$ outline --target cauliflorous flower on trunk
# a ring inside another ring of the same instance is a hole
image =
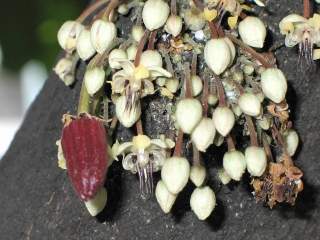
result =
[[[158,77],[165,77],[167,78],[172,77],[171,73],[160,67],[156,66],[145,66],[140,64],[138,67],[135,67],[133,63],[129,60],[119,59],[118,62],[122,69],[113,75],[112,82],[112,89],[113,93],[119,94],[126,97],[126,107],[122,110],[130,113],[132,109],[139,104],[139,99],[148,95],[153,94],[154,90],[154,86],[152,81]],[[118,116],[121,123],[121,116]],[[118,114],[122,115],[123,113],[118,112]],[[134,123],[130,126],[125,127],[131,127]],[[113,60],[116,61],[116,59]]]
[[[167,150],[173,148],[175,144],[173,141],[162,136],[158,139],[151,139],[145,135],[138,135],[132,138],[132,142],[126,142],[120,145],[117,141],[112,147],[113,155],[116,156],[123,155],[124,157],[122,163],[124,169],[130,171],[134,174],[138,173],[139,177],[141,197],[144,199],[148,199],[152,195],[153,191],[153,172],[156,172],[160,170],[167,156]]]

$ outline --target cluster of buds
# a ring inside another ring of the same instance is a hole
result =
[[[200,220],[205,220],[213,213],[216,203],[216,195],[210,186],[204,156],[226,143],[229,150],[219,159],[209,159],[221,165],[217,175],[223,185],[233,181],[239,181],[245,176],[250,177],[255,198],[266,203],[271,207],[283,202],[294,204],[299,192],[303,189],[302,171],[294,165],[292,158],[298,148],[299,138],[289,118],[289,108],[286,100],[287,80],[284,74],[277,66],[274,56],[261,52],[265,44],[267,28],[259,17],[247,16],[251,9],[250,2],[235,0],[207,0],[203,1],[165,0],[130,1],[110,0],[95,1],[76,21],[67,21],[58,32],[58,41],[67,54],[55,67],[55,71],[67,85],[73,84],[77,61],[81,58],[87,65],[83,79],[77,116],[64,116],[64,126],[61,139],[58,143],[58,166],[67,171],[74,189],[94,217],[105,208],[107,200],[107,190],[104,186],[107,179],[107,170],[113,163],[122,162],[123,169],[139,176],[141,197],[147,200],[154,192],[161,209],[166,213],[170,212],[178,196],[190,181],[195,187],[190,198],[191,209]],[[167,99],[173,105],[168,112],[171,125],[155,138],[143,128],[147,114],[142,103],[151,96]],[[318,16],[308,19],[295,15],[285,18],[280,24],[282,33],[287,34],[288,43],[305,27],[318,29]],[[125,141],[115,138],[118,125],[136,132],[132,139]],[[132,21],[131,31],[123,32],[118,21]],[[316,35],[312,34],[312,41],[307,40],[308,44],[318,44]],[[229,27],[224,28],[222,23],[226,14]],[[161,180],[152,175],[161,170]],[[187,153],[191,146],[193,155],[191,160]],[[256,0],[258,6],[263,7],[265,2]],[[95,17],[90,21],[89,15],[94,13]],[[187,138],[191,139],[187,145],[183,140]]]

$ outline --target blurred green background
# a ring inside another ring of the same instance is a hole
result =
[[[35,59],[43,62],[49,71],[55,62],[56,56],[59,51],[59,47],[56,38],[57,31],[63,22],[70,19],[75,19],[83,10],[88,1],[82,0],[31,0],[27,1],[21,0],[1,0],[0,15],[0,43],[3,53],[3,64],[5,68],[15,71],[19,70],[24,63],[31,59]]]

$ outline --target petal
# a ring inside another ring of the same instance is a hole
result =
[[[132,76],[134,75],[134,71],[135,67],[133,63],[131,61],[122,59],[119,59],[118,61],[122,68],[126,73],[127,75]]]
[[[172,77],[172,74],[166,70],[160,67],[148,67],[148,69],[150,72],[151,77],[154,78],[162,76],[169,78]]]
[[[143,80],[143,86],[142,97],[143,97],[147,95],[153,94],[154,92],[154,86],[152,82],[148,80]]]

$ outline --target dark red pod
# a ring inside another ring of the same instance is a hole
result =
[[[80,198],[85,201],[92,199],[100,188],[104,185],[107,169],[108,162],[107,149],[107,138],[105,129],[102,121],[87,114],[86,114],[76,118],[67,117],[65,125],[63,129],[61,141],[63,151],[67,166],[67,172],[75,190]]]

